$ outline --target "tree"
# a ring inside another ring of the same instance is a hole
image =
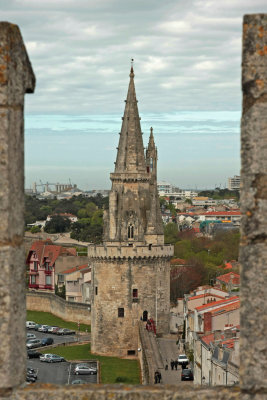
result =
[[[52,216],[50,221],[47,222],[44,229],[46,233],[61,233],[69,231],[71,223],[69,219],[65,217],[58,215],[54,215],[56,216]]]
[[[171,281],[170,289],[171,301],[176,302],[178,297],[183,297],[184,295],[197,287],[202,284],[202,283],[205,278],[205,271],[204,266],[197,258],[192,258],[188,261],[188,265],[181,267],[181,272],[176,278]]]
[[[39,226],[33,226],[30,230],[30,232],[34,234],[34,233],[38,233],[42,231],[41,230]]]
[[[178,239],[178,227],[176,223],[171,222],[164,226],[164,237],[165,243],[172,244],[176,243]]]

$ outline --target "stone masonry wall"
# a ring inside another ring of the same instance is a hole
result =
[[[26,355],[24,346],[18,344],[25,343],[25,289],[23,284],[24,280],[24,251],[23,246],[24,224],[24,149],[23,145],[24,125],[24,92],[33,92],[35,84],[35,79],[20,33],[19,28],[15,25],[7,23],[1,23],[0,30],[0,218],[0,269],[1,273],[0,284],[0,336],[1,340],[0,363],[0,389],[19,385],[24,380]]]
[[[128,350],[134,350],[137,356],[138,340],[138,322],[144,311],[148,311],[148,318],[158,319],[158,333],[167,333],[169,328],[169,263],[168,259],[162,258],[124,260],[120,259],[111,260],[105,259],[101,259],[90,261],[93,265],[92,272],[92,292],[94,293],[92,301],[92,351],[101,354],[106,354],[125,357]],[[133,289],[138,289],[138,297],[137,302],[133,302]],[[124,317],[118,317],[118,308],[124,308]]]
[[[267,324],[266,308],[267,304],[267,292],[266,288],[267,274],[267,13],[244,16],[243,37],[243,67],[242,76],[243,98],[243,108],[241,142],[242,167],[241,174],[242,187],[241,194],[241,239],[240,260],[242,268],[241,277],[241,347],[240,374],[243,389],[257,392],[263,390],[267,391],[266,357],[267,353],[267,342],[266,338]]]
[[[266,266],[267,260],[266,247],[266,228],[267,218],[266,195],[266,171],[267,167],[266,146],[267,120],[266,122],[267,88],[267,13],[244,16],[243,59],[243,82],[244,104],[242,127],[242,176],[243,184],[241,201],[242,209],[242,247],[240,255],[242,267],[241,318],[241,366],[240,371],[241,387],[207,387],[183,386],[183,391],[171,386],[158,386],[85,385],[78,387],[67,386],[61,387],[43,384],[24,388],[18,385],[23,384],[26,361],[25,346],[25,295],[23,281],[20,274],[22,252],[21,248],[23,227],[23,207],[16,208],[12,206],[23,200],[23,167],[14,170],[12,163],[22,159],[23,149],[23,113],[16,126],[13,119],[5,119],[6,113],[13,113],[17,105],[15,99],[20,100],[18,107],[23,107],[22,94],[26,91],[34,90],[34,78],[18,27],[8,23],[0,23],[0,107],[4,112],[0,113],[1,122],[0,135],[1,167],[0,180],[0,214],[1,218],[0,237],[0,305],[1,315],[0,336],[1,342],[0,365],[0,398],[4,400],[100,400],[186,400],[265,400],[267,395],[266,360],[266,316],[264,312],[267,303],[266,296]],[[17,137],[12,147],[10,136]]]
[[[32,292],[27,292],[26,299],[26,306],[27,310],[49,312],[67,321],[78,322],[91,325],[91,312],[88,308],[88,304],[69,302],[51,293]]]

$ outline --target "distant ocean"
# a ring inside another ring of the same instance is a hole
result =
[[[110,188],[109,173],[113,171],[121,124],[121,115],[25,115],[25,168],[26,188],[32,187],[33,181],[69,183],[69,179],[83,189]],[[149,128],[153,127],[156,144],[158,148],[158,180],[164,180],[172,183],[182,188],[211,188],[215,186],[225,187],[228,177],[240,172],[240,119],[241,113],[237,111],[185,111],[176,113],[148,114],[140,114],[144,143],[146,147],[149,136]]]

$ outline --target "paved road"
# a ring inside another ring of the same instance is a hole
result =
[[[158,344],[158,349],[160,353],[165,365],[168,364],[168,370],[164,369],[160,371],[162,375],[162,383],[165,384],[180,385],[178,386],[187,385],[191,385],[194,383],[191,381],[181,381],[181,366],[178,366],[178,370],[172,370],[170,365],[171,359],[176,360],[179,354],[182,354],[178,349],[175,338],[157,338],[156,340]]]

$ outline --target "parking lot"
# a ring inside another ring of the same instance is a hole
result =
[[[54,339],[54,344],[68,343],[71,342],[78,341],[80,337],[79,335],[62,335],[64,336],[54,334],[41,332],[29,329],[27,329],[27,333],[31,333],[35,335],[36,337],[36,339],[41,339],[49,337]]]
[[[38,378],[36,382],[41,383],[47,383],[63,385],[71,384],[74,380],[81,379],[85,383],[97,383],[98,374],[92,375],[75,375],[74,372],[75,367],[77,364],[77,362],[70,362],[50,363],[42,362],[38,359],[31,359],[27,361],[27,367],[30,367],[38,371]],[[91,362],[81,361],[81,363],[86,363],[91,367],[97,368],[97,362]]]

